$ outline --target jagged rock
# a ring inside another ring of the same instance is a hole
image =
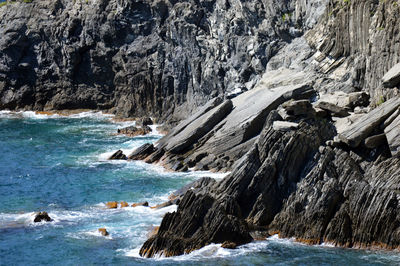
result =
[[[254,227],[258,231],[272,220],[282,204],[282,200],[289,191],[287,190],[292,182],[297,182],[307,163],[318,150],[319,145],[325,142],[329,138],[333,137],[333,128],[326,124],[309,124],[301,122],[298,130],[285,132],[275,131],[269,126],[265,127],[258,141],[240,162],[232,173],[220,182],[212,184],[206,183],[204,188],[198,191],[188,190],[183,197],[178,206],[177,212],[166,214],[160,226],[158,233],[147,240],[140,251],[141,256],[150,257],[161,252],[166,256],[171,256],[183,254],[199,248],[209,243],[223,243],[227,241],[239,246],[252,240],[250,233]],[[276,153],[276,151],[287,151],[283,153]],[[269,120],[266,124],[272,124]]]
[[[301,83],[308,79],[307,74],[305,73],[292,70],[280,69],[266,75],[254,89],[247,91],[232,99],[232,108],[223,119],[212,127],[208,127],[200,126],[201,131],[198,135],[196,129],[197,125],[205,125],[204,122],[209,117],[221,110],[222,105],[218,105],[205,112],[196,113],[194,118],[190,118],[184,121],[174,130],[169,134],[160,140],[156,145],[156,151],[151,156],[164,150],[163,155],[157,157],[167,164],[170,169],[173,165],[168,165],[170,161],[175,163],[175,160],[170,160],[176,155],[182,155],[190,163],[190,167],[196,167],[196,169],[207,169],[211,170],[230,169],[234,161],[240,159],[256,140],[262,129],[264,122],[269,113],[283,103],[291,99],[299,100],[310,97],[315,92],[310,83]],[[215,161],[202,162],[194,157],[200,154],[206,154],[206,156],[214,156]],[[221,157],[229,156],[230,160],[222,160]],[[147,160],[154,162],[155,158]],[[202,136],[200,139],[196,136]]]
[[[351,147],[357,147],[364,139],[370,135],[372,131],[388,118],[400,105],[400,97],[394,97],[381,105],[370,112],[362,116],[354,123],[347,129],[338,135],[341,140],[345,143]]]
[[[99,228],[98,231],[102,236],[108,236],[109,234],[107,230],[105,229],[107,228]]]
[[[106,203],[106,207],[109,209],[114,209],[118,208],[118,202],[114,202],[116,201],[112,202],[108,202]]]
[[[128,207],[129,207],[129,204],[127,202],[123,201],[120,202],[120,206],[121,208]]]
[[[345,117],[349,115],[348,111],[346,109],[334,104],[327,102],[322,101],[318,101],[315,106],[318,108],[325,110],[331,113],[332,113],[332,115],[340,117]]]
[[[400,115],[398,115],[385,129],[384,131],[389,145],[392,156],[396,156],[396,155],[400,154]]]
[[[125,154],[124,155],[122,150],[119,150],[117,151],[108,158],[108,160],[126,160],[127,158]]]
[[[289,122],[285,121],[277,121],[273,122],[273,129],[279,131],[286,131],[293,130],[298,128],[298,123]]]
[[[145,143],[147,144],[144,144],[132,152],[128,157],[128,159],[133,160],[142,160],[144,159],[151,154],[154,150],[154,145],[150,143]]]
[[[365,139],[364,144],[367,148],[372,148],[370,149],[376,148],[382,145],[386,142],[386,138],[385,134],[378,134],[380,135],[375,135],[367,138]]]
[[[35,214],[34,222],[37,223],[35,222],[40,222],[44,221],[47,222],[52,221],[52,220],[48,214],[47,212],[43,211],[44,212],[39,212]]]
[[[129,126],[121,129],[118,129],[117,132],[118,134],[122,134],[132,137],[149,134],[153,130],[148,126],[137,127],[133,126]]]
[[[136,207],[141,206],[148,207],[149,205],[150,204],[146,201],[144,202],[138,203],[134,203],[130,206],[132,207]]]
[[[393,87],[397,86],[400,82],[400,63],[399,63],[395,65],[383,76],[382,80],[385,87]]]

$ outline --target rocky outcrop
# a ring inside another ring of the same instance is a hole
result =
[[[119,150],[115,152],[107,159],[110,160],[126,160],[127,158],[125,154],[124,154],[122,150]]]
[[[307,99],[315,94],[311,82],[303,82],[308,78],[307,73],[284,69],[273,71],[275,75],[271,78],[271,72],[261,80],[255,88],[225,102],[218,98],[213,100],[191,117],[180,124],[167,135],[155,144],[155,151],[145,161],[152,162],[159,162],[171,169],[178,170],[194,167],[199,170],[207,170],[226,171],[230,169],[235,161],[242,157],[256,140],[262,129],[265,120],[269,113],[283,103],[291,99]]]
[[[154,152],[154,145],[149,143],[146,143],[136,149],[129,155],[128,154],[128,159],[133,160],[142,160],[144,159],[152,153]]]
[[[52,221],[52,220],[48,214],[48,213],[44,211],[42,212],[35,213],[34,221],[35,223],[44,221],[47,222]]]
[[[108,236],[109,234],[107,230],[105,229],[107,228],[99,228],[98,231],[102,236]]]
[[[131,126],[119,129],[117,131],[118,134],[122,134],[130,137],[134,137],[148,134],[152,132],[152,130],[149,126],[145,125],[144,125],[140,127]]]
[[[132,1],[122,0],[77,1],[61,0],[34,0],[27,3],[20,1],[0,8],[0,109],[28,109],[39,110],[74,109],[79,108],[108,110],[123,116],[152,116],[172,123],[184,119],[186,115],[217,95],[228,95],[253,88],[263,73],[270,58],[291,40],[313,26],[323,11],[325,1],[317,0],[312,3],[302,0],[264,2],[266,1],[190,1],[148,0]]]
[[[282,130],[274,129],[273,124],[282,119],[275,110],[269,114],[263,130],[258,139],[249,151],[236,165],[232,173],[219,182],[205,182],[194,190],[187,190],[181,199],[176,212],[167,214],[160,225],[159,231],[145,242],[140,251],[141,256],[150,257],[157,255],[172,256],[187,253],[211,243],[224,243],[231,248],[278,232],[281,237],[294,237],[298,241],[310,244],[319,244],[326,242],[345,247],[369,247],[398,248],[400,244],[399,210],[397,196],[397,185],[400,181],[400,157],[391,157],[388,145],[381,145],[371,148],[360,147],[352,148],[342,144],[335,147],[326,146],[327,139],[331,141],[337,133],[333,123],[327,119],[298,117],[298,129]],[[384,122],[381,118],[381,124],[375,125],[378,129]],[[397,100],[388,100],[387,105]]]
[[[383,82],[383,86],[391,88],[397,86],[400,82],[400,63],[399,63],[395,65],[383,76],[382,80]]]

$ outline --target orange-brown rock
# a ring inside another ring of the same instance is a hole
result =
[[[137,127],[133,126],[129,126],[121,129],[118,129],[117,133],[120,134],[127,135],[125,136],[133,137],[143,135],[145,135],[151,132],[152,130],[149,126]]]
[[[128,207],[129,207],[129,204],[127,202],[123,201],[120,202],[120,206],[121,208]]]
[[[106,203],[106,207],[109,209],[114,209],[118,207],[118,203],[114,201],[115,202],[108,202]]]
[[[100,231],[101,235],[106,236],[110,235],[109,234],[107,230],[105,229],[107,228],[99,228],[98,231],[99,233]]]
[[[148,237],[150,237],[157,234],[159,229],[159,226],[153,226],[150,231],[148,235]]]
[[[134,203],[130,206],[132,207],[136,207],[141,206],[148,207],[149,205],[150,204],[146,201],[144,202],[138,203]]]
[[[149,208],[153,209],[160,209],[168,206],[173,205],[172,201],[168,201],[163,203],[162,203],[152,207]]]
[[[221,247],[223,248],[230,249],[234,249],[238,246],[233,242],[225,241],[226,242],[222,243]]]

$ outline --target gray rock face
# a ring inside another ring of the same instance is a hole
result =
[[[30,3],[19,2],[0,8],[0,105],[0,109],[30,109],[37,110],[86,108],[108,110],[123,116],[151,116],[172,122],[182,120],[190,113],[215,96],[228,94],[234,90],[251,89],[264,72],[269,59],[288,42],[313,26],[319,15],[323,12],[326,1],[318,0],[311,4],[304,0],[244,1],[192,1],[146,0],[134,1],[122,0],[77,1],[63,0],[34,0]]]
[[[399,154],[400,154],[400,115],[398,115],[384,130],[392,155],[395,156]]]
[[[164,152],[163,156],[158,158],[163,164],[170,168],[177,166],[182,167],[195,167],[199,170],[227,170],[231,168],[234,162],[244,155],[257,138],[262,129],[265,120],[269,113],[283,103],[291,99],[308,99],[314,92],[311,83],[304,83],[308,76],[304,73],[286,69],[276,70],[273,80],[268,76],[263,78],[255,88],[219,105],[220,100],[215,100],[207,104],[205,110],[201,110],[191,117],[181,123],[166,136],[157,143],[155,153]]]
[[[167,214],[163,219],[158,233],[147,240],[140,250],[141,256],[150,257],[160,254],[167,256],[179,255],[200,248],[209,243],[224,243],[229,242],[238,245],[257,239],[278,233],[282,237],[294,237],[298,241],[311,244],[331,243],[338,246],[353,247],[377,247],[393,249],[400,246],[399,224],[400,216],[396,191],[400,180],[400,158],[396,157],[387,158],[383,153],[366,158],[365,154],[359,155],[353,150],[322,146],[326,141],[334,136],[335,130],[329,122],[320,119],[300,121],[298,130],[284,131],[276,131],[271,128],[274,119],[272,112],[258,140],[244,157],[238,163],[232,173],[219,182],[206,183],[195,191],[187,191],[179,204],[176,212]]]
[[[395,65],[383,76],[382,80],[385,87],[393,87],[397,86],[400,82],[400,63],[399,63]]]
[[[348,145],[352,147],[356,147],[367,137],[387,118],[400,106],[400,97],[394,97],[375,109],[368,113],[362,116],[345,131],[339,134],[339,138]]]
[[[154,152],[154,148],[153,144],[149,143],[145,143],[147,144],[144,144],[135,150],[129,155],[128,154],[128,159],[135,160],[143,160],[153,152]]]
[[[298,123],[289,122],[285,121],[274,121],[273,124],[273,129],[279,131],[286,131],[293,130],[298,128]]]

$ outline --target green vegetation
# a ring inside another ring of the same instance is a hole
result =
[[[378,101],[377,102],[377,106],[379,106],[385,102],[385,100],[383,96],[380,96]]]

